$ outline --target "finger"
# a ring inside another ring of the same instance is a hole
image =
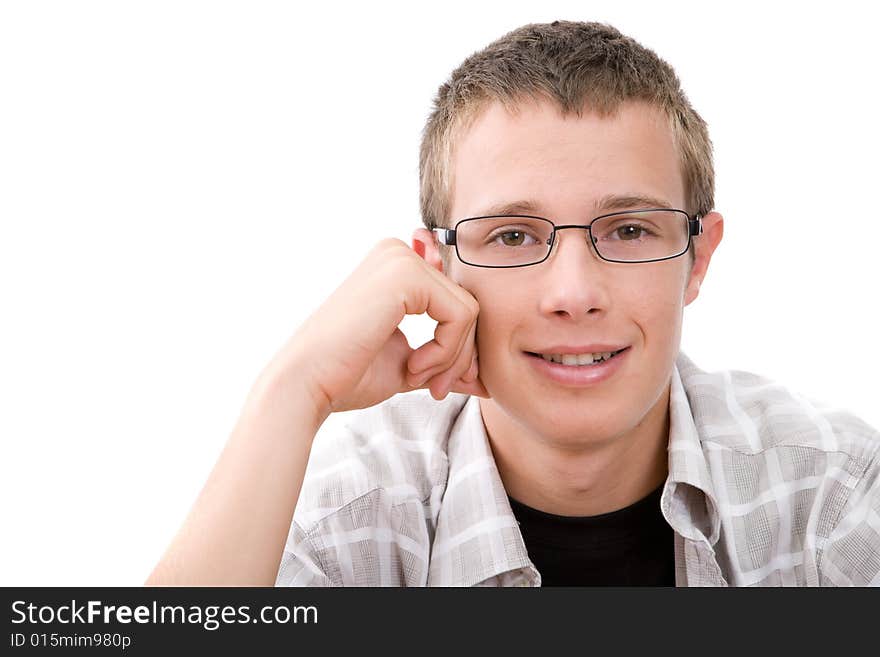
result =
[[[478,372],[477,363],[477,358],[475,353],[472,358],[470,366],[465,374],[461,377],[461,381],[467,383],[474,381],[477,377]]]
[[[406,377],[407,383],[416,388],[425,388],[429,387],[429,382],[437,376],[443,373],[449,368],[446,362],[434,365],[423,371],[415,373],[410,372],[408,367]],[[411,358],[415,351],[412,351],[409,356]]]
[[[477,377],[472,381],[464,381],[460,378],[453,380],[451,386],[443,373],[440,373],[430,378],[422,385],[418,386],[420,388],[425,388],[430,390],[432,397],[439,401],[445,398],[449,392],[454,392],[474,395],[485,398],[491,398],[477,371]]]
[[[428,385],[431,394],[434,399],[439,400],[445,399],[448,393],[447,390],[447,385],[445,382],[446,376],[442,374],[434,377]]]
[[[431,380],[440,370],[439,367],[435,367],[428,370],[414,374],[410,372],[407,372],[406,377],[407,384],[411,387],[417,389],[426,387],[427,382]]]
[[[464,376],[454,381],[450,389],[451,392],[456,392],[474,395],[486,398],[491,398],[480,377],[479,368],[479,359],[475,350],[473,362],[471,366]]]
[[[410,357],[408,367],[413,373],[420,373],[433,368],[448,369],[459,359],[466,344],[473,325],[474,319],[468,316],[468,310],[462,307],[461,316],[451,320],[439,321],[434,332],[434,338],[417,349]]]
[[[476,345],[475,338],[477,327],[476,321],[470,328],[464,341],[464,344],[460,353],[455,360],[443,373],[438,375],[437,389],[441,397],[445,397],[451,389],[455,381],[466,375],[470,370],[475,369],[476,353]]]
[[[462,393],[485,398],[491,398],[491,395],[489,394],[481,380],[478,377],[475,381],[469,382],[465,382],[461,380],[454,382],[450,392]]]
[[[428,292],[428,298],[423,311],[437,321],[433,339],[415,350],[407,364],[408,370],[413,373],[423,373],[437,366],[450,367],[459,357],[476,320],[479,309],[477,302],[468,292],[434,269],[426,266],[431,282],[435,283]]]
[[[406,377],[407,384],[414,388],[429,388],[439,383],[439,377],[450,370],[446,363],[442,363],[422,372],[415,374],[407,372]]]
[[[488,392],[480,376],[478,357],[475,357],[475,364],[472,369],[468,371],[468,375],[472,371],[477,372],[472,380],[464,380],[464,378],[459,378],[453,381],[449,392],[454,392],[468,394],[486,398],[492,397]]]
[[[442,380],[443,372],[441,371],[430,377],[425,381],[423,381],[413,386],[413,389],[427,389],[435,399],[439,400],[443,399],[445,395],[442,390],[443,386]]]
[[[475,321],[469,332],[465,342],[466,346],[463,350],[454,368],[451,368],[453,372],[449,382],[451,388],[452,382],[458,379],[466,381],[473,381],[476,377],[478,373],[478,357],[476,349],[476,341],[477,321]]]

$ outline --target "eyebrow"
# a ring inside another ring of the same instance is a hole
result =
[[[505,215],[528,214],[535,214],[539,212],[540,204],[532,200],[520,200],[512,202],[505,202],[488,207],[480,212],[478,216]]]
[[[620,210],[640,208],[673,208],[672,204],[663,198],[640,194],[608,194],[599,199],[596,205],[597,212],[613,210]],[[541,203],[531,199],[524,199],[511,202],[505,202],[493,205],[481,211],[477,216],[531,214],[541,216]]]
[[[597,209],[601,211],[619,209],[650,208],[673,208],[672,204],[667,200],[649,195],[633,194],[620,195],[610,194],[600,198],[597,204]]]

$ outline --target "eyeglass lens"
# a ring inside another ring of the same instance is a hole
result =
[[[596,219],[590,227],[595,247],[602,258],[616,261],[633,262],[666,258],[681,254],[688,247],[688,218],[684,212],[669,210],[652,210],[616,214]],[[540,262],[549,255],[554,224],[546,219],[511,216],[465,219],[456,226],[456,239],[460,258],[470,264],[488,266],[516,266]]]

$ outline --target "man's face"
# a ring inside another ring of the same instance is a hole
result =
[[[709,258],[699,256],[692,275],[688,256],[654,263],[624,264],[602,261],[591,248],[586,229],[561,230],[549,259],[537,265],[508,269],[479,268],[463,264],[451,253],[448,275],[475,296],[480,305],[477,338],[480,377],[492,399],[481,401],[483,412],[505,417],[505,424],[560,446],[575,447],[616,438],[662,411],[673,362],[678,352],[684,306],[695,298]],[[510,114],[499,104],[491,105],[458,140],[452,166],[454,192],[451,201],[451,221],[488,214],[489,208],[528,200],[530,206],[504,212],[539,215],[559,224],[586,224],[600,214],[652,205],[685,209],[685,193],[677,151],[667,119],[659,111],[640,103],[625,104],[614,118],[562,116],[551,103],[523,104],[517,114]],[[627,348],[607,378],[591,384],[561,382],[545,372],[545,362],[529,353],[555,353],[555,347],[606,344]]]

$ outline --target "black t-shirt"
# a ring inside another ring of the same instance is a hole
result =
[[[661,513],[659,504],[663,485],[648,496],[630,506],[602,515],[582,517],[557,516],[531,508],[509,497],[512,510],[518,522],[530,558],[541,575],[542,586],[675,586],[673,531]]]

